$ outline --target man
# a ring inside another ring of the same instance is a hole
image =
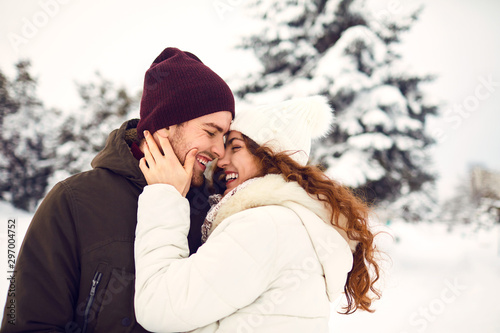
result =
[[[140,109],[140,120],[130,120],[110,134],[105,147],[92,162],[93,170],[70,177],[53,188],[35,213],[21,249],[15,270],[15,293],[7,298],[1,332],[37,331],[60,332],[147,332],[135,320],[133,303],[135,270],[134,265],[134,240],[138,197],[147,183],[139,167],[139,161],[143,155],[144,132],[151,133],[156,140],[168,135],[174,152],[183,163],[189,151],[196,153],[193,169],[192,188],[187,196],[191,203],[191,230],[188,243],[192,254],[201,244],[201,226],[207,210],[203,173],[207,162],[224,154],[223,138],[234,115],[234,98],[227,84],[194,55],[174,48],[166,48],[156,59],[146,73]]]

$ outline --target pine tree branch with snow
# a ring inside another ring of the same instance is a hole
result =
[[[416,21],[422,8],[413,8],[406,14],[380,16],[362,0],[321,0],[311,1],[289,0],[253,0],[245,2],[246,12],[259,22],[259,28],[244,38],[240,48],[251,50],[262,65],[261,71],[230,81],[242,103],[253,104],[263,104],[298,97],[319,94],[327,96],[335,111],[337,122],[332,134],[314,145],[312,162],[322,164],[328,175],[363,193],[367,200],[374,203],[393,202],[412,193],[424,191],[425,196],[433,197],[432,186],[424,186],[433,183],[435,176],[429,168],[431,162],[427,148],[435,142],[426,131],[425,125],[427,117],[437,113],[437,106],[427,100],[421,89],[421,85],[434,79],[431,75],[415,73],[406,68],[395,47],[399,43],[402,33],[409,30]],[[398,209],[412,210],[409,200],[403,209],[400,199]],[[414,208],[425,215],[428,209]],[[420,216],[416,211],[412,216]]]

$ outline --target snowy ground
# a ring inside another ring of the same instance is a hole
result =
[[[476,230],[475,226],[459,226],[450,231],[445,224],[435,223],[408,224],[394,221],[389,227],[390,237],[386,235],[381,238],[380,245],[389,255],[391,259],[386,265],[387,274],[384,279],[384,291],[382,299],[376,303],[377,312],[373,313],[357,313],[347,316],[337,314],[333,311],[331,322],[331,332],[346,333],[368,332],[379,333],[406,333],[423,332],[434,333],[463,332],[500,333],[500,322],[498,315],[497,301],[500,297],[500,226]],[[0,218],[2,222],[0,233],[0,253],[4,253],[0,266],[5,277],[1,279],[0,293],[3,305],[8,285],[7,274],[7,220],[13,217],[17,219],[17,243],[19,247],[32,215],[14,209],[0,201]]]
[[[497,301],[500,297],[500,226],[477,230],[474,226],[459,226],[450,231],[445,224],[437,223],[433,224],[425,223],[418,224],[394,223],[389,227],[394,238],[394,242],[386,235],[383,246],[390,256],[392,261],[385,279],[383,297],[376,305],[377,310],[374,314],[358,313],[348,316],[333,314],[331,321],[331,332],[387,332],[402,333],[425,332],[429,333],[500,332],[500,322]]]

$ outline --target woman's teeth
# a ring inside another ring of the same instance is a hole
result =
[[[236,179],[238,178],[238,174],[236,173],[228,173],[230,174],[226,174],[226,182],[230,182],[228,181]]]

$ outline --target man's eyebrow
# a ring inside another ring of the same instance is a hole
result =
[[[204,123],[205,126],[213,127],[214,128],[218,131],[222,133],[226,133],[224,131],[221,127],[214,123]]]

